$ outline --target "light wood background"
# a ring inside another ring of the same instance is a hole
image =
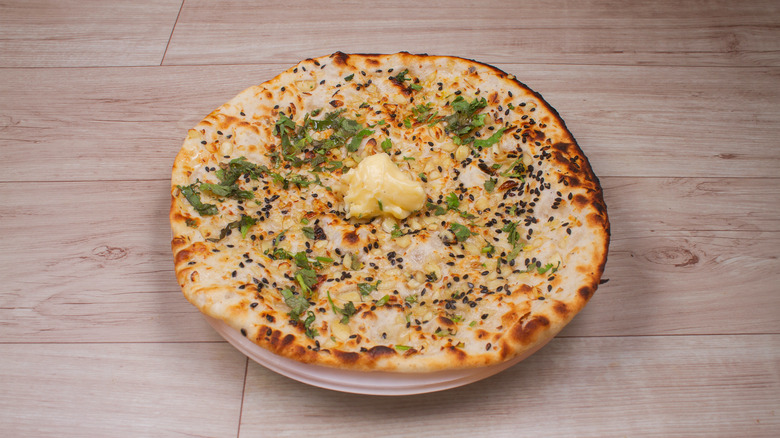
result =
[[[780,1],[450,1],[355,1],[63,0],[9,0],[0,6],[0,436],[213,436],[217,437],[336,436],[780,436]],[[589,305],[562,334],[530,359],[492,378],[446,392],[391,398],[345,394],[307,386],[265,370],[225,343],[181,296],[172,271],[167,218],[170,167],[188,128],[240,90],[268,79],[302,59],[338,51],[452,54],[496,64],[538,91],[562,114],[602,181],[614,231],[605,279]]]

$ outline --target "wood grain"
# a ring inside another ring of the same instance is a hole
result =
[[[160,65],[172,30],[183,0],[151,1],[117,0],[109,2],[97,0],[60,0],[56,1],[34,0],[13,0],[0,3],[0,67],[51,67]]]
[[[590,159],[598,176],[661,176],[776,177],[780,172],[780,88],[776,87],[780,69],[570,66],[499,64],[500,68],[517,75],[558,109]],[[207,114],[249,85],[263,82],[290,66],[283,64],[255,66],[235,66],[73,69],[0,69],[0,152],[0,181],[60,181],[169,179],[172,162],[188,130]]]
[[[0,254],[13,254],[0,267],[0,278],[6,279],[0,301],[0,339],[16,342],[59,341],[198,341],[218,339],[196,311],[182,296],[173,274],[168,223],[169,185],[167,181],[134,182],[24,183],[0,183],[0,235]],[[780,260],[775,256],[780,239],[776,218],[780,215],[780,187],[760,179],[668,179],[662,178],[603,178],[613,231],[613,238],[605,276],[611,281],[600,288],[593,301],[564,333],[568,336],[595,336],[712,333],[780,333],[780,323],[776,317],[776,285],[780,283]],[[56,240],[36,238],[38,232],[55,223]]]
[[[0,436],[364,436],[378,433],[399,436],[509,437],[522,436],[780,436],[780,294],[780,86],[780,3],[771,0],[674,2],[670,0],[635,2],[604,0],[532,2],[485,1],[371,2],[148,0],[75,1],[13,0],[0,3],[0,369]],[[549,345],[522,363],[490,379],[445,392],[390,399],[346,394],[306,386],[261,368],[224,342],[183,297],[173,276],[168,221],[170,168],[188,128],[246,87],[266,81],[303,58],[336,52],[419,52],[458,55],[494,64],[540,92],[562,115],[602,180],[612,225],[612,242],[603,284],[583,312]]]
[[[780,33],[774,19],[778,14],[777,3],[713,1],[682,3],[668,0],[644,2],[615,2],[592,0],[571,3],[561,0],[545,2],[544,7],[531,3],[504,2],[497,0],[480,2],[479,7],[468,1],[403,2],[385,1],[370,3],[352,2],[324,7],[318,2],[264,2],[262,6],[250,0],[214,3],[206,0],[188,0],[184,4],[165,59],[165,64],[219,64],[291,62],[340,50],[347,53],[390,53],[400,51],[448,55],[456,54],[489,62],[644,65],[777,65],[776,51],[780,48]]]
[[[0,383],[3,389],[0,399],[0,430],[4,436],[221,436],[236,436],[243,386],[246,359],[227,343],[193,344],[142,344],[82,344],[0,345],[0,357],[13,359],[0,360]]]
[[[364,437],[367,431],[384,431],[395,436],[511,437],[520,436],[567,436],[590,437],[619,436],[775,436],[780,424],[777,374],[780,370],[780,335],[761,336],[610,338],[556,339],[525,361],[489,379],[443,393],[389,398],[380,398],[309,388],[250,363],[239,436],[298,436],[313,434],[322,437]],[[295,420],[284,414],[295,411]]]

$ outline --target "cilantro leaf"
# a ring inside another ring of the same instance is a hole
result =
[[[386,138],[381,144],[381,147],[384,152],[388,152],[392,147],[392,142],[390,138]]]
[[[460,242],[464,241],[473,234],[468,227],[458,223],[452,223],[450,226],[450,231],[455,235],[456,239]]]
[[[218,214],[219,211],[216,205],[202,202],[199,193],[195,191],[197,183],[186,186],[177,185],[177,187],[197,212],[202,216],[209,216]]]
[[[445,197],[445,201],[449,209],[453,210],[457,210],[460,204],[460,202],[458,197],[455,193],[451,193]]]
[[[552,273],[556,272],[560,264],[559,262],[558,266],[557,266],[551,263],[549,263],[542,267],[537,268],[537,271],[542,274],[543,274],[551,270],[552,270],[551,274]]]
[[[312,290],[311,288],[317,283],[317,276],[316,272],[312,269],[301,269],[296,272],[295,277],[298,283],[301,287],[304,293],[304,295],[308,297],[311,296]]]
[[[302,231],[305,237],[309,238],[307,239],[315,240],[315,232],[313,227],[302,227]]]
[[[314,312],[308,310],[306,319],[304,321],[304,327],[306,336],[313,339],[314,337],[319,336],[319,332],[310,326],[315,322],[316,318]]]
[[[242,238],[245,238],[248,231],[251,227],[257,223],[257,220],[247,215],[243,215],[239,220],[229,223],[221,230],[218,238],[211,238],[207,239],[208,241],[217,242],[231,234],[231,230],[238,228],[242,235]]]
[[[523,157],[521,156],[514,161],[510,164],[508,169],[500,174],[501,176],[513,178],[520,178],[522,181],[524,178],[523,174],[525,173],[526,169],[523,163]]]
[[[502,232],[508,233],[507,239],[508,243],[514,245],[520,239],[520,234],[517,230],[517,226],[518,224],[514,222],[506,223],[502,228]]]
[[[483,149],[483,148],[491,146],[499,141],[505,130],[505,128],[501,128],[488,138],[483,140],[484,139],[476,139],[474,142],[474,146],[479,149]]]
[[[301,314],[303,314],[310,305],[310,304],[305,298],[300,295],[296,294],[289,288],[286,288],[280,291],[285,303],[290,309],[289,316],[294,320],[299,320]]]
[[[429,202],[426,205],[428,209],[434,210],[434,215],[439,216],[445,214],[448,210],[439,205]]]
[[[445,132],[454,135],[453,140],[456,144],[469,143],[475,140],[473,137],[469,137],[469,134],[478,128],[484,125],[485,114],[478,114],[479,111],[487,106],[487,102],[485,98],[475,99],[471,102],[459,95],[450,103],[454,113],[441,119],[446,123]]]
[[[373,133],[373,131],[366,129],[362,129],[353,136],[351,142],[348,144],[347,149],[349,152],[353,152],[357,151],[363,139],[367,136]]]
[[[242,215],[241,219],[239,221],[238,226],[240,233],[241,231],[242,238],[246,238],[248,231],[251,227],[257,223],[257,220],[254,218],[246,215]]]
[[[495,188],[495,186],[498,180],[494,178],[490,178],[484,182],[484,187],[487,192],[492,192]]]
[[[358,289],[361,295],[365,296],[369,295],[372,291],[378,290],[378,286],[381,282],[381,280],[376,280],[378,281],[374,284],[366,283],[358,283]]]
[[[342,320],[341,318],[340,323],[344,324],[348,323],[351,316],[358,312],[351,300],[345,304],[343,308],[339,308],[339,307],[335,305],[328,291],[327,293],[327,297],[331,307],[335,314],[336,313],[342,315]]]

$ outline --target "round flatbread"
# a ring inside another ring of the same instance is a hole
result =
[[[588,161],[556,111],[513,76],[491,66],[462,58],[401,53],[390,55],[351,55],[340,53],[304,61],[263,84],[251,87],[211,113],[190,131],[173,165],[171,220],[176,276],[186,298],[205,314],[224,321],[261,347],[298,361],[347,369],[422,372],[498,364],[528,352],[552,338],[579,312],[597,289],[607,258],[609,223],[600,185]]]

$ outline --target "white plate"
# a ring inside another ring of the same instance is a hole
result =
[[[375,395],[407,395],[434,392],[458,387],[484,379],[500,372],[514,365],[537,351],[543,344],[507,362],[491,366],[471,369],[449,370],[426,373],[367,372],[338,369],[303,363],[279,356],[253,343],[234,329],[222,321],[204,315],[208,323],[233,346],[259,364],[275,372],[303,383],[322,388],[351,393]]]

